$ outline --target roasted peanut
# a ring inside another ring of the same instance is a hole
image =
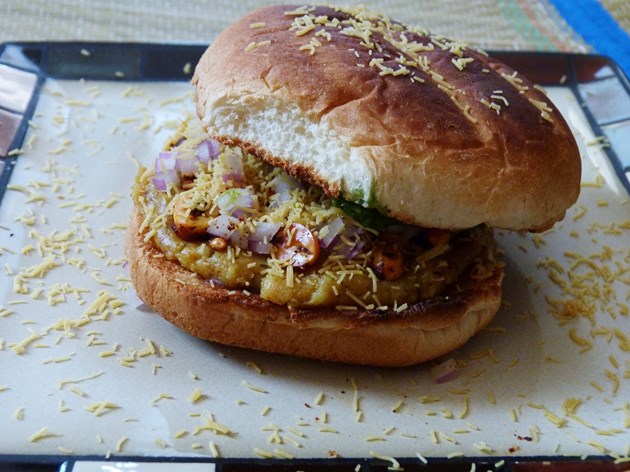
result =
[[[276,257],[279,259],[289,259],[293,267],[301,267],[313,265],[318,259],[320,252],[320,248],[318,240],[309,229],[302,225],[297,223],[293,223],[285,234],[284,238],[275,246],[276,250]]]
[[[190,207],[190,203],[189,196],[184,192],[174,197],[172,214],[173,218],[173,228],[176,234],[182,239],[189,241],[196,241],[209,238],[207,231],[209,220],[208,215],[201,211]]]
[[[404,272],[404,259],[402,254],[397,245],[379,245],[373,248],[370,265],[377,277],[380,279],[388,281],[394,281],[400,278]]]

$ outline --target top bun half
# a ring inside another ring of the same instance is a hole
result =
[[[227,28],[206,51],[195,70],[196,110],[211,137],[238,146],[301,179],[322,187],[329,196],[340,196],[403,221],[425,227],[461,229],[484,223],[493,227],[517,230],[541,230],[553,225],[578,198],[581,166],[577,145],[563,117],[540,89],[499,61],[467,46],[362,10],[352,12],[328,7],[301,7],[284,5],[258,9]]]

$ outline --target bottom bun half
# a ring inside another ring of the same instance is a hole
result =
[[[276,353],[337,362],[377,366],[403,366],[417,364],[443,355],[458,348],[489,323],[500,307],[503,269],[498,265],[493,275],[482,280],[467,279],[458,284],[458,291],[420,302],[401,312],[341,311],[330,309],[296,311],[267,301],[254,294],[249,294],[216,286],[180,266],[178,262],[165,259],[150,241],[144,241],[144,235],[139,230],[143,218],[134,208],[127,234],[126,249],[131,276],[137,292],[142,301],[174,325],[196,337],[223,344]]]

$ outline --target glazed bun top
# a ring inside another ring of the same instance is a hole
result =
[[[426,227],[461,229],[484,223],[494,227],[518,230],[542,230],[563,217],[566,209],[576,201],[580,189],[581,164],[577,145],[564,119],[544,93],[525,78],[483,52],[363,10],[349,11],[327,7],[284,6],[267,7],[253,12],[227,28],[206,51],[195,70],[196,110],[210,136],[227,144],[235,144],[299,178],[322,187],[329,194],[375,208],[402,221]]]

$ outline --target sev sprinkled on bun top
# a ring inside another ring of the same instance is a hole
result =
[[[581,166],[576,143],[564,119],[539,87],[479,49],[394,21],[361,8],[353,10],[316,6],[273,6],[254,11],[225,30],[206,51],[195,71],[197,111],[210,136],[230,145],[234,144],[301,179],[322,187],[327,194],[344,198],[409,223],[425,227],[460,229],[482,224],[517,230],[541,230],[553,224],[578,197]]]

